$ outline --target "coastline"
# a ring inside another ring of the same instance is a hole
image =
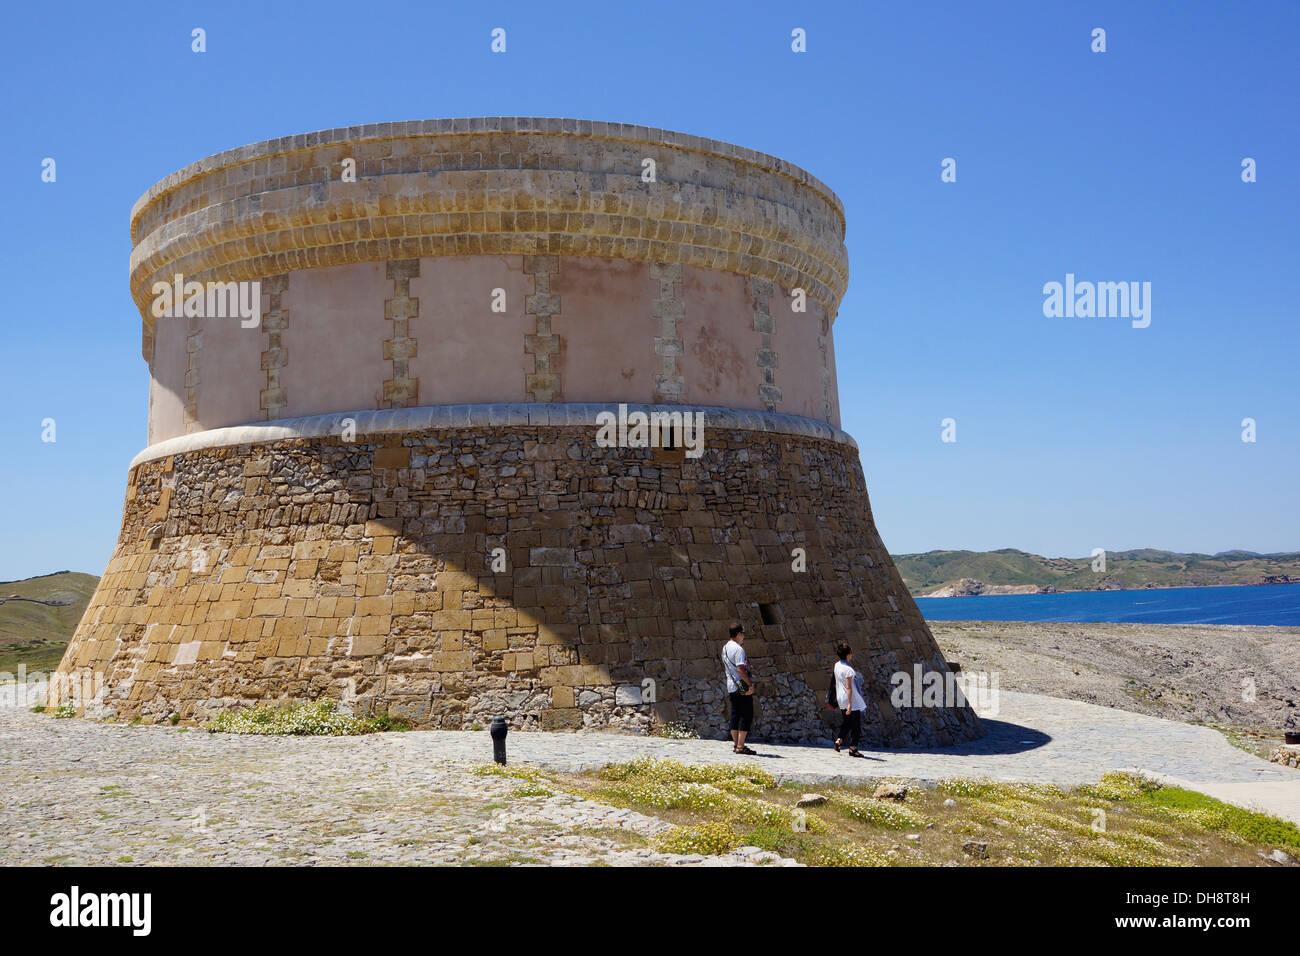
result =
[[[911,593],[914,599],[936,599],[982,597],[1005,597],[1094,593],[1109,593],[1181,590],[1195,590],[1213,588],[1276,587],[1300,585],[1300,580],[1240,582],[1227,584],[1177,584],[1171,585],[1150,583],[1137,587],[1124,588],[1120,587],[1058,588],[1051,585],[987,585],[977,581],[981,589],[965,593],[940,593],[955,590],[956,584],[946,585],[927,594]]]

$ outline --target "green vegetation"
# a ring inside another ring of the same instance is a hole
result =
[[[630,762],[608,765],[595,774],[547,774],[535,768],[480,768],[475,771],[525,779],[533,789],[551,789],[657,816],[674,825],[655,844],[660,851],[691,854],[725,853],[741,845],[757,846],[817,866],[1051,865],[1080,866],[1196,865],[1256,865],[1261,854],[1278,848],[1295,855],[1300,848],[1300,829],[1286,821],[1231,806],[1205,796],[1122,773],[1105,774],[1096,785],[1065,789],[1051,785],[956,779],[928,786],[911,783],[904,801],[873,798],[878,781],[859,786],[818,787],[827,800],[813,811],[794,806],[807,786],[777,785],[765,770],[748,764],[690,765],[658,758],[639,758]]]
[[[373,733],[392,728],[378,719],[356,717],[338,712],[334,701],[325,700],[285,707],[262,706],[222,712],[212,719],[204,728],[213,733],[272,735],[306,735],[343,736]]]
[[[88,604],[99,579],[93,575],[65,571],[14,582],[0,582],[0,599],[11,595],[38,600],[60,602],[60,606],[10,600],[0,604],[0,671],[16,675],[20,664],[24,665],[28,674],[38,671],[49,673],[57,667],[69,641]]]
[[[512,792],[511,796],[515,798],[533,797],[537,796],[548,797],[553,796],[554,792],[546,787],[539,784],[529,783],[517,788]]]
[[[662,758],[643,757],[624,764],[608,765],[597,774],[598,785],[587,796],[617,806],[694,812],[713,818],[748,824],[752,827],[794,827],[804,820],[804,814],[789,807],[754,798],[775,786],[773,779],[765,770],[744,764],[728,765],[693,765]],[[821,821],[809,816],[806,822],[810,829],[821,829]]]
[[[726,853],[741,846],[740,836],[729,824],[721,822],[711,822],[692,826],[675,827],[664,834],[656,843],[656,849],[660,852],[687,855],[693,854],[714,855]]]
[[[1092,571],[1092,558],[1048,558],[1014,549],[985,552],[940,551],[892,556],[904,581],[914,595],[923,595],[967,577],[989,586],[1028,585],[1066,591],[1099,589],[1136,589],[1145,587],[1206,586],[1275,583],[1300,580],[1300,553],[1259,554],[1237,551],[1212,555],[1193,553],[1187,554],[1148,549],[1107,552],[1105,572]]]
[[[404,732],[412,729],[412,724],[407,720],[385,713],[374,716],[372,720],[376,731],[381,732]]]
[[[1277,818],[1224,803],[1201,793],[1180,788],[1162,786],[1140,778],[1109,775],[1095,791],[1105,799],[1126,800],[1149,811],[1158,818],[1179,822],[1189,822],[1206,831],[1227,833],[1251,844],[1271,846],[1284,849],[1294,855],[1300,850],[1300,830],[1295,825]]]

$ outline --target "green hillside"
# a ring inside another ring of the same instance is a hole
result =
[[[1300,582],[1300,553],[1258,554],[1236,550],[1213,555],[1194,553],[1186,554],[1150,549],[1107,552],[1105,572],[1092,571],[1092,558],[1049,558],[1013,549],[988,552],[940,551],[893,556],[901,575],[914,595],[924,594],[967,578],[988,586],[1027,585],[1063,591],[1183,586],[1188,587]]]
[[[58,665],[66,646],[82,616],[99,580],[94,575],[65,571],[14,582],[0,582],[0,600],[13,596],[58,602],[65,606],[52,606],[20,600],[7,600],[0,604],[0,671],[15,674],[19,663],[25,664],[28,672],[39,670],[48,672]]]

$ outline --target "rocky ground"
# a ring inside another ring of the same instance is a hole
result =
[[[1217,726],[1257,753],[1281,742],[1283,729],[1300,730],[1300,627],[1289,627],[1011,622],[931,622],[930,626],[949,660],[959,661],[965,671],[998,673],[1001,689],[1066,698],[1179,721]]]
[[[0,865],[149,864],[278,865],[347,864],[754,865],[791,863],[752,846],[714,857],[658,853],[652,840],[670,827],[657,818],[559,793],[535,792],[525,780],[476,773],[470,760],[413,759],[403,741],[419,734],[389,734],[336,738],[295,738],[216,735],[177,728],[116,726],[48,716],[11,708],[0,711]]]

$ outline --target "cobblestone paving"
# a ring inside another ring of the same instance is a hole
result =
[[[270,865],[301,864],[438,864],[789,865],[793,862],[749,846],[718,858],[661,854],[650,848],[651,838],[669,827],[657,818],[568,796],[515,796],[526,780],[471,774],[467,759],[446,762],[397,733],[349,738],[293,738],[216,735],[173,728],[106,725],[0,709],[0,865],[197,864]]]
[[[491,758],[487,732],[418,732],[347,738],[278,738],[216,735],[167,727],[106,725],[3,708],[0,712],[0,864],[88,863],[334,864],[339,863],[489,863],[728,865],[789,863],[749,847],[719,859],[656,854],[647,841],[667,826],[656,818],[565,796],[515,796],[524,780],[471,774],[468,766]],[[512,733],[508,740],[510,762],[564,771],[589,769],[644,753],[695,762],[753,760],[783,781],[850,782],[885,776],[931,779],[960,776],[1071,784],[1094,781],[1107,770],[1137,768],[1161,774],[1300,821],[1300,773],[1238,751],[1213,730],[1061,699],[1002,692],[996,717],[984,714],[990,734],[974,744],[934,751],[874,751],[859,761],[825,748],[755,744],[760,757],[737,758],[723,741],[669,740],[602,734]]]
[[[625,760],[640,754],[655,754],[692,762],[754,760],[780,781],[845,784],[886,775],[931,780],[954,776],[985,777],[999,780],[1072,784],[1094,782],[1106,771],[1137,768],[1175,776],[1187,781],[1219,782],[1294,781],[1300,787],[1300,773],[1257,758],[1229,744],[1221,734],[1211,729],[1064,699],[1003,691],[996,712],[981,711],[988,733],[982,740],[955,747],[927,750],[864,750],[865,759],[854,759],[825,747],[764,745],[759,727],[751,745],[760,757],[736,757],[727,742],[707,740],[670,740],[602,734],[510,734],[508,745],[510,760],[565,771],[593,770],[610,761]],[[436,759],[469,761],[485,759],[490,745],[486,733],[432,732],[403,735],[402,748],[418,763]]]

